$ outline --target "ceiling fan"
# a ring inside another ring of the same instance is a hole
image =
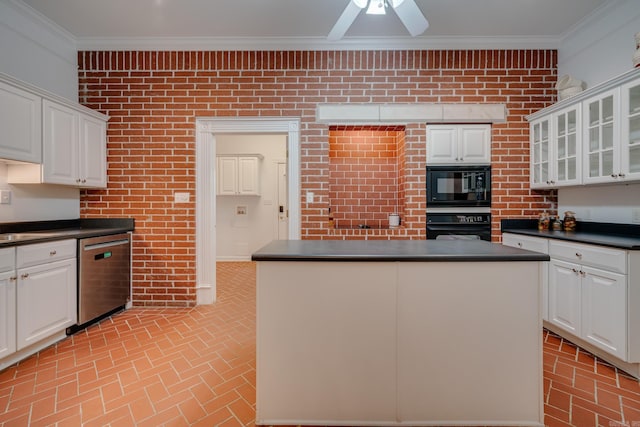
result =
[[[416,4],[414,0],[350,0],[347,6],[332,29],[327,38],[333,41],[341,39],[345,34],[358,15],[363,9],[367,9],[366,14],[385,14],[387,6],[393,9],[412,36],[416,36],[421,34],[428,28],[429,23]]]

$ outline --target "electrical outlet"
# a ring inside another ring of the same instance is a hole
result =
[[[188,193],[175,193],[174,196],[174,203],[188,203],[190,199],[190,194]]]
[[[639,224],[640,224],[640,208],[634,208],[632,211],[632,223]]]

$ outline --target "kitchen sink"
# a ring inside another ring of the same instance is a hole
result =
[[[39,232],[22,232],[20,233],[10,233],[0,234],[0,242],[17,241],[43,238],[52,237],[58,234],[55,233]]]

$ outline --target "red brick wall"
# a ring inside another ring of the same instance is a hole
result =
[[[408,123],[403,140],[399,145],[399,197],[404,200],[403,227],[397,230],[354,230],[337,234],[329,228],[327,218],[329,194],[329,125],[314,122],[317,103],[411,103],[505,103],[508,109],[508,121],[492,127],[493,213],[494,240],[499,240],[499,219],[509,217],[532,217],[555,201],[555,193],[530,191],[528,184],[528,125],[524,116],[555,102],[556,52],[552,50],[525,50],[517,51],[433,51],[157,52],[78,52],[80,102],[109,115],[108,142],[108,189],[83,191],[81,203],[82,217],[135,217],[137,230],[134,239],[134,303],[140,305],[195,305],[195,117],[299,117],[301,121],[301,192],[313,191],[320,202],[302,205],[301,234],[304,239],[367,238],[371,239],[424,238],[425,207],[424,170],[426,156],[424,123]],[[174,205],[173,192],[190,192],[192,203]]]

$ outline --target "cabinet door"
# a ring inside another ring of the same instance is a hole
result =
[[[580,184],[582,175],[581,164],[581,146],[582,142],[580,124],[581,122],[580,117],[581,109],[579,104],[554,114],[554,138],[552,138],[553,149],[551,151],[551,158],[555,163],[553,169],[553,175],[550,179],[552,185],[556,187]]]
[[[458,154],[457,149],[458,139],[457,126],[433,125],[427,126],[427,163],[437,164],[438,163],[458,163]]]
[[[239,171],[238,176],[238,194],[243,195],[259,195],[259,159],[256,157],[238,157],[238,167]]]
[[[550,117],[545,117],[532,122],[530,126],[530,145],[531,149],[530,182],[531,188],[547,188],[551,187],[551,170],[552,165],[550,161],[550,149],[551,121]]]
[[[16,282],[15,271],[0,273],[0,359],[9,355],[16,351]]]
[[[37,163],[41,163],[42,159],[41,120],[41,97],[0,82],[0,158],[4,159]]]
[[[217,176],[217,195],[234,195],[237,193],[238,167],[238,162],[236,157],[219,156],[217,160],[218,171]]]
[[[42,178],[45,183],[73,185],[78,185],[79,181],[78,166],[78,113],[73,109],[45,100],[43,100],[43,155]]]
[[[491,138],[491,127],[488,125],[465,125],[460,127],[458,137],[459,137],[458,146],[459,162],[470,163],[474,164],[491,163],[491,152],[490,148]]]
[[[622,359],[627,361],[626,348],[626,336],[627,332],[626,321],[627,317],[626,302],[626,279],[624,275],[583,266],[581,271],[582,279],[582,338],[602,349]]]
[[[572,333],[577,336],[580,336],[581,296],[581,278],[579,273],[580,269],[580,265],[552,259],[549,264],[549,321],[554,324]]]
[[[582,109],[584,117],[583,134],[586,140],[585,151],[583,157],[584,164],[583,169],[583,183],[614,182],[618,177],[620,169],[618,140],[620,135],[618,104],[619,99],[618,94],[620,89],[614,89],[584,101]]]
[[[626,180],[640,180],[640,78],[621,87],[621,136],[620,140],[621,160],[621,176]]]
[[[19,350],[61,331],[76,323],[77,318],[76,259],[73,258],[18,270],[17,301],[17,346]]]
[[[107,184],[107,164],[106,141],[106,123],[102,120],[82,114],[79,114],[79,173],[80,185],[84,187],[106,188]]]

